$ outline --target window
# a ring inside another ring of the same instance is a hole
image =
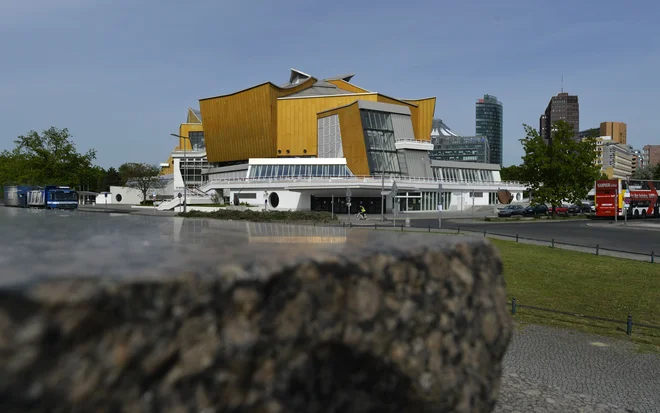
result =
[[[193,151],[204,151],[205,149],[204,132],[189,132],[188,135],[190,142],[191,147]]]
[[[377,175],[383,174],[400,175],[400,169],[396,152],[394,133],[391,117],[389,113],[369,110],[361,110],[361,116],[368,161],[371,173]]]

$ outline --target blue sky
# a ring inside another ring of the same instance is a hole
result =
[[[170,136],[185,119],[187,107],[198,107],[198,99],[236,91],[265,81],[286,82],[291,66],[319,78],[354,72],[353,82],[368,89],[401,98],[437,97],[436,115],[461,134],[475,134],[475,100],[486,93],[496,95],[504,104],[504,164],[518,164],[523,153],[518,139],[523,136],[523,122],[538,127],[538,119],[552,96],[560,91],[562,73],[566,92],[580,95],[581,129],[598,126],[601,121],[622,121],[628,124],[628,142],[638,147],[659,143],[657,93],[660,89],[660,36],[657,26],[660,2],[566,1],[545,2],[525,0],[479,1],[352,1],[314,2],[299,0],[187,0],[1,0],[0,5],[0,119],[3,126],[0,149],[11,149],[16,136],[52,126],[69,129],[79,150],[97,149],[97,164],[107,168],[127,161],[164,162],[175,143]]]

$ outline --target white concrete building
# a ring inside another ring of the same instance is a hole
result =
[[[403,154],[409,169],[413,163],[422,163],[414,168],[421,169],[429,168],[427,176],[418,177],[406,176],[354,176],[347,167],[345,158],[273,158],[251,159],[247,164],[209,169],[208,181],[196,189],[206,193],[216,192],[228,203],[265,207],[277,210],[333,210],[337,213],[345,213],[347,209],[347,194],[350,193],[352,206],[362,203],[370,213],[379,212],[381,207],[381,192],[386,196],[386,213],[391,213],[396,208],[399,212],[436,211],[440,203],[443,210],[458,211],[475,207],[499,204],[497,191],[508,191],[513,197],[513,202],[522,202],[525,187],[518,183],[501,181],[499,165],[483,164],[468,162],[430,161],[424,150],[416,160],[414,154]],[[397,189],[395,196],[390,192],[395,184]],[[438,194],[441,187],[442,195]]]

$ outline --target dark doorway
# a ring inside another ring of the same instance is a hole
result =
[[[381,198],[365,197],[352,197],[350,211],[351,214],[357,214],[361,202],[364,207],[365,207],[367,214],[381,214]],[[332,197],[319,197],[311,196],[311,211],[325,211],[330,212],[332,209]],[[348,214],[348,209],[346,199],[345,197],[334,197],[334,212],[337,214]]]

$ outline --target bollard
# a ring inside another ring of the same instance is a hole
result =
[[[401,231],[404,231],[404,224],[401,224]]]
[[[429,224],[428,229],[429,234],[431,231],[431,227]]]
[[[654,263],[654,251],[652,251],[651,254],[651,263]]]
[[[514,315],[516,314],[517,306],[517,302],[515,296],[513,299],[512,297],[511,308],[511,314]]]
[[[516,234],[516,242],[519,242],[519,234]]]
[[[632,315],[628,315],[627,323],[626,334],[629,336],[631,336],[632,332],[632,328],[633,324],[632,319]]]
[[[377,230],[377,225],[378,224],[374,223],[374,229]]]
[[[551,248],[552,248],[556,247],[554,246],[555,242],[553,237],[552,242]]]
[[[596,255],[599,255],[599,244],[597,244],[596,249]]]
[[[460,234],[460,225],[457,229],[457,234]]]
[[[349,228],[352,228],[352,224],[353,223],[349,222]]]
[[[484,230],[484,237],[486,237],[486,230]]]

